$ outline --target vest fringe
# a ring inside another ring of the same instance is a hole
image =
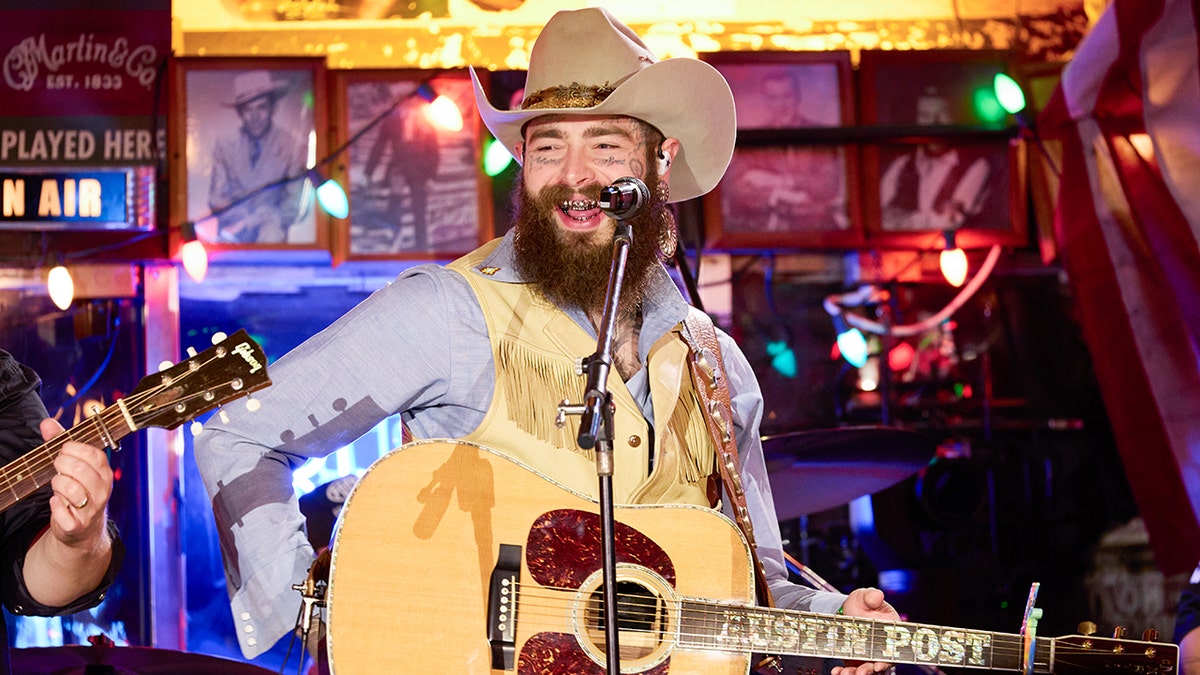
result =
[[[545,443],[568,448],[590,459],[594,459],[594,451],[581,449],[573,439],[577,436],[579,420],[574,416],[568,416],[566,426],[559,428],[556,424],[557,408],[535,405],[534,401],[578,401],[582,395],[584,380],[571,369],[564,368],[561,360],[547,357],[514,341],[501,339],[498,346],[498,356],[502,371],[524,373],[522,377],[502,377],[507,405],[507,416],[518,428]],[[529,405],[516,405],[526,401]],[[564,436],[572,442],[564,442]]]
[[[701,410],[704,406],[694,388],[686,386],[681,393],[682,399],[675,409],[669,422],[670,436],[682,445],[677,450],[679,479],[685,483],[694,485],[714,473],[716,457],[707,428],[701,415],[689,415],[690,411]]]

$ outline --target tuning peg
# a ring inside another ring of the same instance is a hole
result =
[[[197,351],[194,347],[189,347],[185,350],[189,356],[189,357],[193,357],[197,356],[198,352]]]
[[[193,436],[198,436],[202,433],[204,428],[202,423],[195,419],[190,426],[190,430]]]
[[[1126,627],[1118,625],[1114,627],[1112,635],[1113,639],[1121,639],[1125,638],[1126,634]]]
[[[1084,621],[1078,624],[1077,629],[1080,634],[1089,636],[1095,634],[1099,628],[1094,622],[1088,621]]]
[[[227,424],[229,423],[229,418],[228,413],[224,410],[223,406],[218,406],[218,414],[220,419],[222,423]]]
[[[211,341],[214,346],[224,341],[228,337],[226,333],[222,332],[217,332],[212,335]]]
[[[247,396],[245,403],[246,409],[251,412],[255,412],[259,410],[262,402],[250,395]]]
[[[1154,642],[1158,640],[1159,635],[1157,630],[1153,628],[1148,628],[1143,631],[1142,636],[1142,640],[1148,642]]]
[[[161,372],[167,370],[175,365],[174,363],[168,360],[165,360],[159,363],[158,369],[160,373]]]

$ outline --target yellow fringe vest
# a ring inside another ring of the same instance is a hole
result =
[[[581,404],[586,377],[575,373],[576,361],[595,352],[597,342],[564,313],[531,291],[527,284],[491,281],[479,268],[497,243],[493,242],[448,265],[465,277],[479,299],[486,321],[496,368],[496,385],[490,407],[481,425],[463,440],[479,443],[504,453],[566,487],[594,498],[598,491],[594,452],[582,450],[576,442],[580,418],[571,415],[562,429],[555,425],[558,404],[564,400]],[[682,503],[709,506],[709,477],[714,474],[716,455],[687,366],[688,347],[677,326],[652,345],[648,357],[649,383],[658,427],[654,432],[654,468],[650,470],[647,437],[652,430],[615,370],[607,381],[615,407],[613,492],[616,504]]]

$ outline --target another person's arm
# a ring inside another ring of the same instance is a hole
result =
[[[0,599],[14,613],[48,616],[74,613],[94,606],[102,600],[120,568],[124,551],[116,526],[104,516],[111,488],[111,472],[102,451],[82,444],[68,443],[54,465],[59,474],[50,483],[0,513]],[[0,463],[11,462],[62,432],[60,425],[47,419],[47,412],[38,395],[41,382],[36,373],[0,349]],[[62,500],[77,499],[81,504],[86,489],[89,501],[77,512]]]

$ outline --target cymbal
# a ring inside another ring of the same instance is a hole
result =
[[[124,647],[71,645],[59,647],[41,647],[12,649],[10,653],[13,672],[31,675],[82,675],[99,671],[94,666],[108,666],[100,670],[123,675],[207,675],[213,673],[233,675],[272,675],[274,671],[255,665],[207,655],[144,647]]]
[[[881,426],[850,427],[793,432],[762,437],[762,444],[778,519],[784,520],[814,513],[849,503],[853,499],[883,490],[914,474],[931,461],[936,453],[937,443],[925,436],[913,431]]]

